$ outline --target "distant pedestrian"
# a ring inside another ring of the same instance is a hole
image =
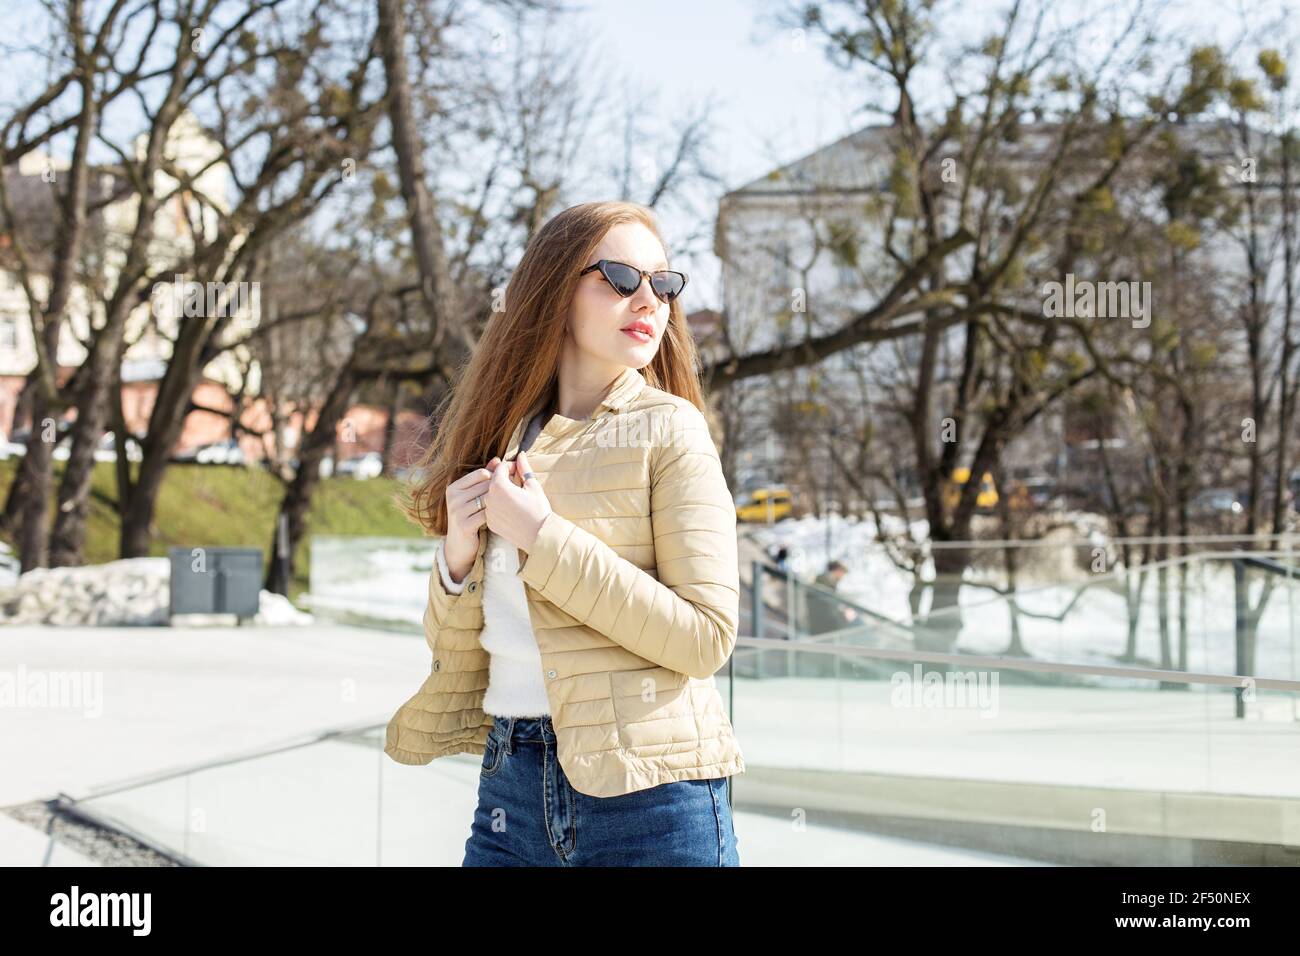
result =
[[[832,560],[827,566],[826,570],[816,578],[817,587],[800,588],[805,597],[803,613],[800,617],[800,631],[804,634],[819,634],[842,629],[850,625],[858,617],[855,610],[826,592],[836,592],[848,569],[846,565],[837,560]]]

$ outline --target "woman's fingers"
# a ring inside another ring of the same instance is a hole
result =
[[[508,463],[506,467],[499,467],[494,469],[491,477],[490,482],[497,482],[508,483],[511,479],[511,467]]]
[[[450,499],[452,506],[458,505],[471,500],[480,495],[485,495],[492,484],[490,479],[482,479],[455,492]]]
[[[454,529],[458,536],[473,537],[486,522],[486,507],[481,507],[477,499],[486,496],[490,488],[492,476],[500,462],[499,457],[493,457],[485,467],[467,473],[448,485],[446,492],[449,529]]]
[[[446,494],[449,511],[457,508],[464,503],[487,493],[491,479],[500,461],[499,457],[493,457],[486,467],[469,472],[448,485]]]
[[[497,463],[499,463],[499,456],[495,456],[489,462],[487,467],[476,469],[467,473],[449,484],[448,489],[462,489],[482,480],[490,479]]]
[[[518,456],[516,462],[517,471],[523,485],[527,485],[523,477],[532,470],[525,452],[521,451]],[[536,482],[536,478],[527,479]]]
[[[486,508],[478,508],[476,501],[461,507],[457,515],[459,526],[467,531],[477,530],[486,519]]]
[[[481,468],[467,473],[449,484],[448,489],[452,491],[460,490],[469,486],[480,480],[490,479],[492,471],[486,468]]]
[[[461,505],[456,509],[449,512],[449,528],[453,530],[465,540],[471,539],[476,535],[478,530],[486,521],[487,510],[478,508],[477,503],[472,501]]]

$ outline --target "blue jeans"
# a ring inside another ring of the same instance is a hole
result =
[[[558,760],[555,730],[549,717],[496,717],[488,738],[480,772],[478,802],[461,866],[740,866],[725,777],[676,781],[627,794],[604,798],[586,795],[572,788]]]

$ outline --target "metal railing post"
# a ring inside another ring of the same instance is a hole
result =
[[[755,559],[752,563],[751,580],[751,620],[754,636],[761,639],[764,635],[764,611],[763,590],[765,570],[763,562]],[[757,680],[762,678],[762,664],[763,656],[760,650],[755,656],[755,662],[754,675]]]
[[[786,572],[786,640],[792,644],[798,637],[797,585],[793,571],[787,567]],[[790,677],[795,676],[794,663],[794,653],[793,649],[787,649],[785,663],[785,676]]]
[[[1235,558],[1232,562],[1235,590],[1235,649],[1236,673],[1245,674],[1245,648],[1247,624],[1247,614],[1248,600],[1244,561]],[[1240,686],[1234,689],[1235,715],[1239,719],[1245,716],[1244,688]]]

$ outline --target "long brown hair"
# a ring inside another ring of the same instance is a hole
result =
[[[504,311],[493,313],[467,364],[460,370],[457,380],[428,421],[435,437],[412,473],[420,475],[408,501],[398,502],[405,515],[433,535],[445,535],[449,526],[445,494],[447,485],[503,453],[518,422],[541,398],[554,395],[568,312],[581,271],[612,225],[639,221],[664,243],[651,210],[640,204],[622,201],[602,201],[574,205],[555,215],[532,237],[507,286]],[[649,385],[682,397],[707,414],[700,386],[696,350],[679,299],[669,305],[669,320],[654,359],[640,371]]]

